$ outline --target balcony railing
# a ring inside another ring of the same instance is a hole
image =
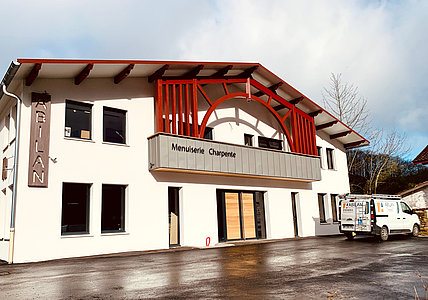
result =
[[[163,133],[158,133],[148,138],[149,150],[149,171],[174,171],[179,172],[249,177],[266,178],[301,181],[308,182],[321,180],[321,174],[319,158],[316,156],[292,153],[275,150],[239,145],[207,140],[198,138],[187,137]]]

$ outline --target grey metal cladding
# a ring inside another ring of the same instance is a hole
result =
[[[149,162],[149,170],[161,168],[186,170],[193,171],[201,171],[258,176],[289,179],[300,179],[310,181],[321,180],[321,173],[319,161],[317,157],[306,155],[232,144],[214,141],[209,141],[196,138],[186,137],[163,133],[159,133],[149,138],[148,143],[149,152],[148,156]]]

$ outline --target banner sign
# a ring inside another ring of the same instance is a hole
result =
[[[48,187],[49,152],[50,130],[50,121],[51,99],[51,95],[44,93],[36,93],[32,92],[31,113],[30,141],[29,158],[28,185],[30,187]]]

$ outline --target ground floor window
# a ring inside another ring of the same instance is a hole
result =
[[[102,184],[102,203],[101,230],[103,233],[108,232],[125,231],[125,193],[126,185],[116,185]]]
[[[338,222],[337,204],[337,199],[338,195],[336,194],[331,194],[331,202],[332,212],[333,222]]]
[[[320,223],[326,223],[325,206],[325,194],[318,194],[318,199],[319,211]]]
[[[218,229],[219,241],[238,240],[247,239],[266,238],[265,219],[263,192],[249,191],[217,190],[217,197]]]
[[[74,183],[63,183],[62,208],[61,235],[74,234],[89,234],[89,204],[90,184]]]
[[[177,246],[180,244],[179,229],[179,194],[180,188],[176,187],[168,187],[168,198],[169,220],[169,246]]]

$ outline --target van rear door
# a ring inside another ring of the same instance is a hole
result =
[[[357,200],[359,201],[355,201],[355,220],[356,224],[355,227],[355,231],[366,232],[370,232],[371,230],[370,208],[370,201],[368,200]]]

